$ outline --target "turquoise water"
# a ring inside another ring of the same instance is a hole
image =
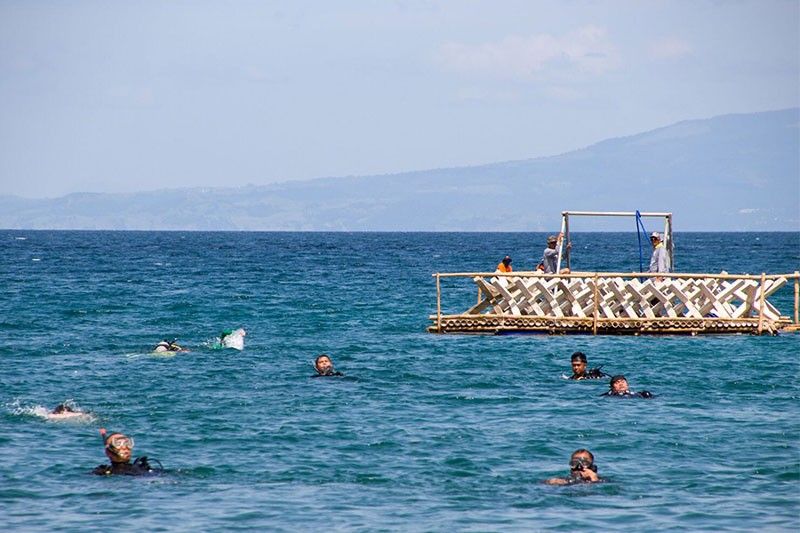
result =
[[[129,529],[216,531],[255,528],[274,530],[558,530],[630,528],[664,530],[796,530],[800,525],[800,394],[800,335],[633,338],[624,337],[440,336],[424,333],[437,303],[432,271],[489,271],[509,252],[517,270],[540,259],[543,234],[222,233],[1,231],[0,236],[0,334],[0,529],[42,530]],[[683,271],[792,272],[800,268],[800,234],[704,234],[676,235],[677,266]],[[105,460],[97,430],[101,426],[135,436],[135,454],[158,458],[169,472],[158,478],[100,478],[87,473]],[[576,234],[574,268],[630,271],[639,267],[635,234]],[[603,382],[568,382],[570,353],[585,351],[591,364],[628,376],[632,388],[652,390],[658,397],[644,402],[600,398]],[[540,480],[567,473],[569,453],[583,446],[593,451],[604,485],[547,487]],[[68,398],[93,415],[91,420],[50,422],[41,413]],[[463,310],[476,296],[468,281],[445,285],[446,312]],[[210,348],[221,329],[239,327],[248,331],[243,352]],[[314,355],[329,352],[345,379],[310,379]],[[175,337],[193,351],[168,358],[151,356],[148,349],[163,337]],[[790,286],[773,299],[785,314],[792,313]]]

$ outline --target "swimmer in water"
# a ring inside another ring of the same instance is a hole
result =
[[[573,372],[572,376],[568,379],[573,380],[600,379],[604,377],[608,377],[608,374],[602,372],[601,367],[598,367],[587,370],[587,357],[581,352],[574,352],[571,357],[571,364]]]
[[[343,376],[342,373],[335,370],[331,358],[326,354],[321,354],[315,359],[314,366],[317,374],[311,377],[320,377]]]
[[[154,347],[153,351],[157,353],[163,353],[172,352],[170,353],[183,352],[188,351],[177,343],[175,338],[171,341],[165,339],[160,342]]]
[[[91,419],[91,415],[81,410],[73,404],[71,400],[68,400],[58,405],[50,412],[46,413],[45,417],[50,420],[56,421],[58,420]]]
[[[84,414],[65,403],[61,403],[54,408],[51,414],[58,415],[66,415],[71,413],[76,414]]]
[[[95,475],[119,475],[140,476],[157,474],[163,471],[159,461],[153,460],[160,465],[154,468],[149,462],[147,457],[142,456],[138,458],[132,463],[130,462],[134,445],[133,439],[121,433],[108,433],[104,428],[100,428],[100,434],[103,439],[106,456],[110,459],[111,464],[102,464],[96,467],[92,472]]]
[[[551,478],[544,481],[545,484],[552,485],[569,485],[581,483],[596,483],[602,481],[597,472],[597,468],[594,462],[593,454],[588,449],[579,449],[572,453],[570,461],[570,472],[568,476],[563,478]]]
[[[653,396],[652,392],[646,391],[634,392],[630,390],[627,380],[624,375],[616,375],[611,378],[610,383],[610,389],[601,396],[627,397],[648,398],[652,398]]]

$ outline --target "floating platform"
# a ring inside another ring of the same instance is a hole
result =
[[[518,333],[614,335],[703,334],[775,334],[781,331],[797,331],[800,327],[798,312],[800,305],[800,273],[772,275],[766,273],[759,275],[583,272],[564,274],[544,274],[535,272],[495,273],[436,273],[437,313],[429,318],[434,322],[427,330],[432,333],[483,334],[501,334]],[[478,292],[477,304],[457,314],[442,314],[442,280],[450,278],[473,280]],[[794,319],[782,314],[768,299],[790,280],[794,280]]]

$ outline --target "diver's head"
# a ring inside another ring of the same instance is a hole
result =
[[[105,453],[112,463],[126,463],[130,461],[134,443],[133,439],[121,433],[109,433],[103,428],[100,433],[104,441]]]
[[[508,255],[503,258],[502,262],[507,268],[512,262],[512,258]]]
[[[594,464],[594,458],[592,453],[586,449],[579,449],[572,453],[570,460],[570,467],[572,471],[580,471],[586,469],[592,470],[596,472],[597,468]]]
[[[629,388],[627,380],[624,375],[616,375],[611,378],[610,383],[610,391],[617,394],[628,392]]]
[[[73,412],[73,408],[72,410],[67,404],[63,403],[58,405],[54,408],[54,409],[52,413],[55,414],[61,414],[69,412]]]
[[[327,354],[320,354],[315,360],[314,366],[319,375],[325,375],[329,374],[333,372],[333,364],[330,358]]]
[[[571,357],[571,364],[574,375],[581,375],[586,371],[587,363],[587,359],[585,355],[581,352],[574,352]]]

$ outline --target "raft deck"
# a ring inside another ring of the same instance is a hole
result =
[[[733,275],[729,274],[623,273],[590,272],[563,274],[545,274],[534,272],[504,273],[435,273],[437,294],[437,314],[429,316],[433,323],[427,330],[432,333],[487,334],[515,333],[644,335],[649,334],[775,334],[780,331],[795,331],[800,329],[800,271],[792,274]],[[478,290],[477,304],[458,314],[442,314],[442,280],[450,278],[472,279]],[[790,280],[794,280],[794,319],[782,314],[768,299]]]

